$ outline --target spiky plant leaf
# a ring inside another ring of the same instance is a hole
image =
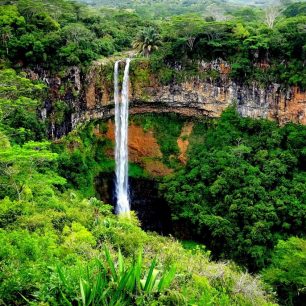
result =
[[[172,266],[171,266],[169,271],[163,273],[163,274],[160,280],[157,288],[158,292],[160,292],[164,290],[165,288],[169,287],[175,276],[176,271],[176,267],[174,265]]]
[[[113,260],[111,257],[109,250],[105,245],[104,249],[107,263],[114,281],[117,281],[118,279],[118,277]]]
[[[153,275],[154,269],[157,263],[156,258],[154,258],[151,264],[148,275],[147,274],[146,282],[144,287],[144,291],[148,291],[149,288],[151,283],[153,280]]]

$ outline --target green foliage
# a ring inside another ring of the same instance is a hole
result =
[[[39,105],[40,107],[40,102],[44,95],[45,86],[41,83],[37,82],[33,82],[26,77],[25,74],[17,74],[15,70],[11,69],[6,69],[4,70],[0,70],[0,77],[1,81],[0,88],[0,127],[2,127],[8,135],[12,135],[12,140],[17,143],[23,143],[30,140],[42,140],[45,136],[45,125],[37,117],[36,110]]]
[[[94,6],[98,6],[115,7],[123,9],[131,9],[136,11],[140,15],[144,18],[156,20],[156,19],[160,19],[175,15],[178,15],[190,13],[196,13],[201,12],[207,14],[210,8],[215,5],[224,6],[227,4],[223,1],[217,0],[209,0],[204,2],[200,0],[157,0],[153,1],[149,0],[144,0],[140,1],[136,0],[118,0],[115,2],[111,0],[80,0],[81,2],[89,4]],[[220,11],[224,12],[226,8],[225,7],[220,9]]]
[[[61,68],[74,65],[85,66],[98,57],[107,56],[130,47],[135,36],[134,31],[146,24],[134,13],[109,9],[93,10],[74,1],[56,0],[56,2],[48,0],[22,0],[20,1],[10,1],[8,6],[5,0],[0,12],[0,26],[1,30],[0,51],[0,58],[22,66],[33,66],[37,65],[55,71]]]
[[[156,29],[152,27],[147,27],[149,28],[144,28],[138,35],[133,43],[133,47],[141,54],[146,57],[150,57],[149,56],[153,51],[158,50],[159,46],[161,45],[161,41],[160,36]]]
[[[141,61],[133,61],[131,62],[130,73],[131,84],[135,87],[135,90],[141,89],[146,87],[146,86],[150,85],[150,80],[151,72],[149,66],[149,60],[141,59]],[[146,97],[144,96],[142,98],[145,102]]]
[[[306,14],[306,3],[302,2],[296,2],[298,3],[293,3],[286,7],[286,8],[283,13],[284,16],[289,17],[295,17],[301,15],[305,16]]]
[[[170,239],[146,233],[139,228],[135,218],[128,219],[112,215],[108,206],[95,199],[84,200],[76,193],[71,191],[64,194],[52,195],[42,205],[35,196],[32,201],[11,201],[7,198],[0,202],[0,217],[1,223],[0,240],[2,247],[0,251],[1,268],[0,279],[0,299],[2,304],[22,304],[26,303],[41,304],[67,304],[92,305],[96,303],[106,305],[157,305],[186,305],[197,301],[198,297],[204,301],[226,305],[273,305],[264,291],[261,283],[249,275],[244,277],[234,265],[226,265],[210,262],[205,252],[199,249],[191,252],[183,249],[180,244]],[[249,293],[242,288],[252,286],[253,291]],[[127,239],[122,241],[123,236]],[[119,250],[124,248],[123,253]]]
[[[199,77],[203,71],[199,62],[210,61],[220,58],[231,65],[230,77],[234,80],[241,83],[252,83],[257,82],[265,86],[278,82],[285,87],[295,85],[305,88],[304,76],[306,71],[303,63],[305,56],[305,43],[306,39],[304,26],[306,17],[301,13],[291,17],[279,18],[272,29],[268,28],[262,21],[263,13],[260,9],[245,8],[241,10],[232,12],[235,18],[224,21],[206,21],[198,15],[189,15],[175,16],[165,21],[161,24],[163,43],[156,57],[152,59],[152,66],[157,73],[162,84],[168,84],[174,81],[181,82],[184,78],[174,77],[182,71],[194,71],[188,78]],[[209,76],[205,78],[210,81]]]
[[[305,235],[304,229],[306,218],[305,212],[306,178],[304,163],[304,148],[306,144],[303,137],[306,128],[300,126],[290,125],[280,128],[274,123],[263,120],[255,120],[239,117],[232,108],[224,113],[219,121],[198,132],[202,134],[192,136],[190,142],[189,161],[185,169],[179,171],[165,180],[161,187],[172,210],[173,220],[183,224],[192,230],[192,238],[202,242],[211,250],[213,255],[219,258],[230,258],[247,266],[252,270],[257,270],[266,266],[270,261],[273,248],[279,239],[285,239],[291,235]]]
[[[18,27],[23,28],[25,25],[25,21],[24,17],[20,15],[16,6],[10,5],[6,5],[8,6],[1,6],[0,9],[0,20],[1,48],[2,46],[0,55],[4,51],[7,56],[9,53],[9,42],[13,34],[14,30]]]
[[[9,114],[13,112],[19,107],[23,106],[30,111],[37,106],[38,101],[34,97],[38,98],[40,93],[41,95],[44,84],[36,84],[32,82],[23,74],[19,75],[12,69],[7,69],[5,70],[0,70],[0,75],[2,82],[0,88],[0,107],[2,118],[6,118]]]
[[[146,177],[145,176],[145,174],[143,168],[142,169],[139,165],[135,164],[129,164],[129,177],[140,178]]]
[[[283,303],[287,305],[303,305],[306,294],[305,290],[306,286],[306,274],[305,270],[306,262],[306,241],[303,239],[292,237],[285,241],[279,241],[272,255],[272,263],[267,269],[263,271],[263,276],[266,281],[274,286],[278,293],[278,295]]]
[[[65,180],[57,175],[54,171],[56,168],[56,163],[57,155],[49,151],[49,143],[44,143],[28,142],[21,147],[17,146],[2,148],[0,152],[0,168],[1,178],[0,197],[10,196],[19,200],[26,199],[24,200],[30,199],[37,194],[49,196],[53,194],[52,185],[65,185]]]
[[[110,251],[105,245],[104,250],[105,257],[104,261],[97,261],[91,269],[91,271],[87,270],[81,277],[80,282],[81,301],[79,301],[79,305],[132,305],[130,304],[144,305],[150,298],[150,294],[163,292],[171,283],[175,275],[175,269],[171,268],[167,271],[162,272],[155,269],[157,263],[155,259],[152,262],[146,275],[143,271],[143,258],[141,253],[135,258],[130,266],[127,266],[119,249],[117,262],[115,262],[111,256]],[[66,282],[63,273],[62,279],[64,286]]]
[[[56,123],[59,124],[63,123],[66,118],[67,112],[68,114],[69,109],[68,105],[64,101],[58,100],[59,101],[55,101],[54,106],[54,118]]]
[[[96,136],[94,130],[96,127],[103,132],[105,125],[104,123],[97,125],[94,121],[76,130],[52,145],[52,150],[58,153],[59,157],[58,161],[59,165],[59,174],[67,179],[69,187],[81,190],[84,195],[89,196],[95,196],[94,183],[95,177],[101,172],[112,172],[114,168],[114,161],[108,157],[105,153],[112,145],[109,140],[107,140],[105,136]]]

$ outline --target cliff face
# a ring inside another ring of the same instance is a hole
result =
[[[218,81],[208,80],[202,80],[198,78],[193,78],[180,83],[172,83],[169,85],[163,85],[158,82],[155,76],[149,72],[146,64],[135,61],[134,66],[142,65],[142,70],[131,70],[131,84],[130,89],[131,113],[156,112],[175,112],[190,116],[205,116],[214,118],[219,117],[224,109],[233,104],[235,105],[242,116],[248,116],[254,118],[265,118],[275,120],[282,124],[292,122],[306,124],[306,93],[301,91],[297,88],[282,89],[279,84],[274,84],[266,88],[262,88],[254,83],[252,86],[237,84],[227,77],[230,70],[230,66],[220,60],[213,63],[201,63],[202,69],[205,70],[215,69],[220,73],[220,77]],[[74,125],[81,121],[93,118],[101,118],[112,116],[112,86],[108,87],[106,83],[103,83],[103,63],[96,63],[86,78],[85,93],[84,98],[82,101],[84,111],[75,114],[73,123]]]
[[[205,116],[213,118],[219,117],[224,109],[231,105],[235,105],[241,115],[256,118],[264,118],[275,120],[280,124],[291,122],[306,124],[306,92],[301,91],[297,88],[282,89],[279,84],[274,84],[264,89],[257,84],[249,85],[238,84],[229,79],[230,66],[220,60],[209,63],[202,62],[198,65],[203,72],[213,69],[219,73],[218,79],[201,79],[197,77],[189,78],[182,82],[173,82],[168,85],[161,84],[155,75],[150,71],[148,63],[144,61],[133,60],[131,70],[130,97],[130,114],[153,112],[174,112],[189,116]],[[65,101],[69,108],[62,123],[56,123],[52,118],[57,116],[50,101],[46,101],[45,107],[42,111],[42,116],[51,118],[51,137],[59,137],[75,127],[78,123],[94,119],[106,119],[114,116],[112,72],[113,64],[110,60],[95,62],[89,71],[82,75],[76,67],[72,68],[64,78],[44,77],[45,81],[50,85],[50,94],[53,100],[58,99]]]
[[[128,143],[128,151],[129,161],[139,165],[152,177],[164,176],[168,174],[172,173],[172,170],[162,163],[162,158],[163,156],[156,138],[152,130],[144,131],[143,127],[137,125],[132,122],[129,126]],[[114,124],[110,119],[108,122],[107,132],[105,136],[115,144],[115,128]],[[113,150],[108,152],[109,157],[115,156]],[[185,156],[189,143],[184,145],[186,149],[183,153],[185,158]]]

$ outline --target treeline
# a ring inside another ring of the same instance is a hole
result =
[[[227,62],[232,67],[228,75],[236,81],[242,83],[250,83],[255,82],[264,86],[273,83],[278,83],[287,86],[299,86],[304,89],[306,88],[305,78],[306,34],[305,26],[306,20],[306,4],[301,2],[284,7],[273,7],[265,9],[244,8],[232,12],[231,18],[218,21],[218,15],[209,16],[204,19],[200,16],[194,15],[176,16],[160,24],[160,29],[163,43],[160,49],[152,57],[152,71],[157,71],[164,82],[174,82],[187,77],[203,77],[215,80],[220,80],[220,72],[213,69],[209,75],[204,73],[199,62],[204,61],[208,62],[217,58]]]
[[[0,50],[1,66],[12,65],[17,68],[37,65],[46,69],[57,71],[63,70],[65,67],[74,65],[85,66],[98,57],[107,56],[119,51],[130,48],[133,39],[139,27],[146,27],[146,22],[141,20],[136,14],[124,11],[118,11],[110,9],[95,10],[75,2],[62,0],[51,1],[47,0],[22,0],[18,1],[1,1],[0,12]]]
[[[62,71],[68,66],[78,65],[83,67],[89,65],[93,60],[139,46],[146,48],[144,44],[138,44],[137,40],[142,40],[152,52],[142,53],[147,56],[151,54],[151,68],[153,73],[157,73],[163,83],[178,82],[187,77],[201,77],[216,80],[220,80],[220,73],[213,69],[208,74],[203,72],[199,63],[220,58],[231,65],[230,77],[237,82],[251,83],[255,81],[261,85],[267,85],[278,82],[284,86],[298,86],[305,90],[305,84],[306,7],[304,2],[300,2],[264,8],[252,7],[236,7],[226,11],[220,11],[221,5],[215,5],[207,12],[200,8],[195,13],[163,18],[156,20],[152,17],[141,17],[132,10],[104,8],[92,8],[76,2],[61,0],[52,1],[48,0],[32,0],[8,1],[2,0],[0,10],[0,55],[2,67],[15,67],[36,66],[55,71]]]
[[[136,0],[121,0],[117,1],[107,0],[78,0],[81,2],[94,6],[99,7],[103,6],[115,8],[128,9],[132,9],[138,14],[144,18],[155,19],[153,20],[165,18],[170,16],[186,14],[193,13],[199,13],[199,12],[208,14],[209,11],[213,10],[217,10],[223,13],[228,12],[233,5],[231,5],[225,0],[152,0],[144,0],[140,1]]]

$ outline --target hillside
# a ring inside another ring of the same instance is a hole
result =
[[[136,12],[149,18],[157,18],[192,13],[202,14],[204,15],[217,10],[218,14],[227,12],[232,6],[225,0],[172,0],[166,1],[162,0],[156,1],[147,0],[143,1],[133,1],[123,0],[119,1],[99,0],[81,0],[81,2],[91,5],[96,6],[103,6],[116,8],[131,9],[135,10]]]

